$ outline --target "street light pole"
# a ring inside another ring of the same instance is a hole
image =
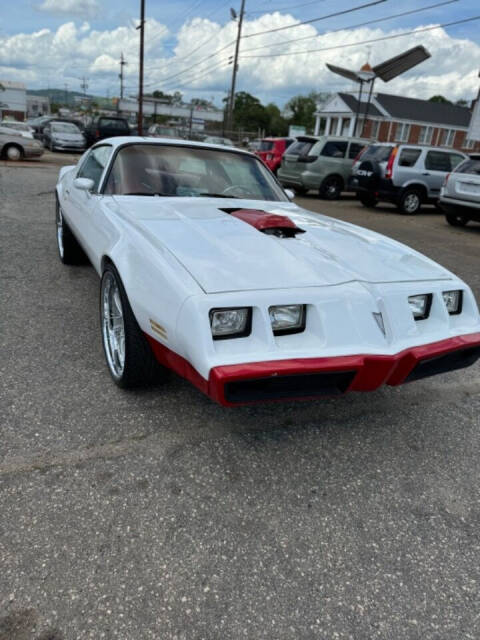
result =
[[[230,94],[228,103],[228,107],[227,128],[231,130],[233,126],[233,116],[235,92],[236,78],[238,67],[238,60],[240,43],[244,12],[245,4],[245,0],[242,0],[240,12],[238,19],[238,27],[236,44],[233,65],[232,78]]]
[[[144,62],[144,34],[145,12],[145,0],[141,0],[140,24],[138,28],[140,29],[140,53],[139,76],[138,118],[138,134],[143,136],[143,96]]]

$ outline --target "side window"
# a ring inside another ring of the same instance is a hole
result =
[[[450,158],[448,153],[439,151],[429,151],[426,156],[425,163],[425,168],[428,170],[440,171],[445,172],[450,172],[451,170]]]
[[[340,141],[329,141],[325,143],[325,144],[320,155],[325,157],[344,158],[346,153],[348,143]]]
[[[421,153],[421,149],[405,148],[401,151],[398,162],[398,166],[403,167],[413,167],[416,163]]]
[[[465,158],[464,157],[459,155],[459,154],[450,153],[449,156],[450,156],[451,168],[452,170],[456,168]]]
[[[349,149],[348,158],[350,159],[354,159],[360,152],[364,147],[364,145],[357,143],[352,142],[350,145]]]
[[[97,191],[102,174],[110,156],[112,149],[110,145],[102,145],[93,149],[88,153],[77,174],[78,177],[88,178],[94,180],[94,186],[93,191]]]

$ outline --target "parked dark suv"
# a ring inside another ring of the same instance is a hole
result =
[[[103,139],[118,136],[131,136],[131,131],[128,122],[125,118],[108,116],[100,116],[92,121],[92,123],[83,131],[87,141],[87,146],[90,146]]]

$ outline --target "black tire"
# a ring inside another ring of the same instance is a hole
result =
[[[463,216],[455,214],[446,214],[446,219],[448,223],[452,226],[458,227],[462,227],[466,225],[469,221],[469,219]]]
[[[341,178],[333,175],[334,176],[327,176],[323,181],[320,187],[319,192],[320,197],[329,200],[336,200],[340,198],[341,193],[343,189],[343,182]]]
[[[374,208],[378,203],[378,201],[373,195],[369,194],[365,194],[361,193],[358,197],[362,205],[368,208]]]
[[[292,188],[292,189],[297,196],[302,196],[306,195],[308,190],[306,188],[302,187],[296,187],[298,186]],[[286,187],[289,188],[291,187]]]
[[[420,209],[422,205],[423,199],[422,194],[419,190],[415,189],[410,189],[406,188],[401,194],[397,206],[400,212],[406,215],[415,215]]]
[[[100,318],[103,348],[108,369],[113,380],[120,388],[129,389],[150,386],[166,377],[167,370],[158,363],[146,338],[139,326],[133,313],[120,277],[113,264],[108,263],[103,272],[100,290]],[[108,326],[113,323],[114,319],[111,312],[107,319],[105,315],[107,306],[105,303],[106,287],[111,287],[113,282],[118,292],[124,331],[123,350],[123,364],[120,371],[115,369],[115,359],[112,359],[112,352],[108,336]]]
[[[58,200],[56,200],[56,209],[55,213],[56,231],[57,246],[59,257],[62,263],[68,265],[73,265],[84,264],[87,260],[86,256],[71,230],[64,218]]]

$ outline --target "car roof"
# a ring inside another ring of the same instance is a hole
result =
[[[146,143],[159,146],[180,146],[200,148],[208,148],[217,149],[223,151],[232,151],[236,153],[240,153],[257,158],[251,152],[233,147],[227,147],[224,145],[187,140],[169,138],[142,136],[118,136],[101,140],[95,146],[110,143],[115,149],[126,145]]]

